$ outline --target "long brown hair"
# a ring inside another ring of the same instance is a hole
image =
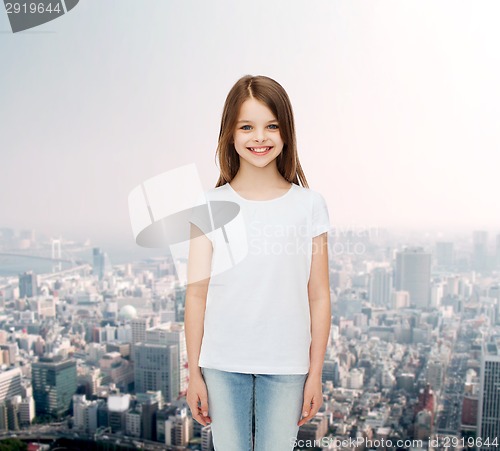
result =
[[[309,188],[300,164],[297,151],[294,120],[292,107],[287,93],[279,83],[269,77],[245,75],[237,81],[228,94],[224,105],[216,154],[219,160],[220,174],[216,187],[221,186],[231,181],[238,171],[239,167],[239,156],[234,146],[233,136],[239,112],[242,104],[249,98],[253,98],[265,104],[277,118],[281,137],[284,143],[283,150],[277,158],[277,168],[280,173],[287,181],[299,185],[299,179],[303,187]]]

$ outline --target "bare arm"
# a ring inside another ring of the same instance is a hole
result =
[[[310,350],[310,376],[321,379],[323,364],[331,326],[331,304],[329,283],[328,248],[328,241],[327,232],[313,238],[313,250],[310,279],[308,285],[308,290],[311,319],[311,332],[312,338]]]
[[[198,362],[204,330],[204,323],[206,300],[210,278],[211,263],[213,250],[211,242],[198,227],[193,224],[191,226],[191,235],[188,260],[187,277],[187,284],[185,300],[185,316],[184,320],[189,373],[190,378],[198,376],[202,377],[201,371]]]
[[[323,403],[322,386],[322,369],[330,331],[331,315],[328,258],[328,245],[327,232],[313,238],[313,247],[310,278],[308,284],[308,292],[311,320],[310,368],[304,388],[304,398],[301,418],[297,424],[301,426],[314,417]]]

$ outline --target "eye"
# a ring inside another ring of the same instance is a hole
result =
[[[240,128],[244,130],[248,130],[248,129],[244,127],[251,127],[248,125],[244,125]]]
[[[270,124],[269,127],[276,127],[274,128],[272,129],[277,129],[280,127],[276,124]]]

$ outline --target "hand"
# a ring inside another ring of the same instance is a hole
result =
[[[193,374],[189,379],[186,397],[187,402],[191,410],[192,416],[196,421],[205,426],[212,421],[209,415],[208,404],[208,397],[206,384],[201,373],[199,374]]]
[[[309,375],[305,383],[304,388],[304,398],[302,410],[302,415],[301,420],[297,423],[299,427],[307,422],[314,417],[319,410],[323,402],[322,386],[321,375],[320,377]]]

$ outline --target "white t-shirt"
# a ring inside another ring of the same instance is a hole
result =
[[[211,275],[207,297],[203,336],[198,366],[234,372],[257,374],[305,374],[309,372],[310,360],[309,348],[311,343],[309,302],[307,286],[310,274],[312,255],[312,238],[330,230],[329,214],[325,200],[319,192],[293,184],[285,194],[275,199],[261,201],[244,199],[228,183],[205,192],[206,201],[231,201],[243,227],[238,240],[240,248],[245,250],[244,257],[225,270]],[[206,220],[197,218],[195,214],[191,219],[212,241],[213,251],[212,268],[216,253],[225,250],[228,245],[227,234],[212,232],[224,226],[225,219],[220,216],[208,226]],[[234,233],[230,237],[230,243],[236,243]],[[216,236],[225,236],[225,242]]]

